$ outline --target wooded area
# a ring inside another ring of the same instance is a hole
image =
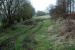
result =
[[[70,18],[74,19],[75,17],[74,18],[75,14],[75,0],[57,0],[57,5],[53,8],[50,10],[50,14],[54,17],[55,15],[55,18],[63,17],[64,18]]]
[[[0,15],[2,19],[1,24],[2,22],[2,27],[6,28],[6,27],[10,26],[16,22],[20,22],[22,19],[24,21],[28,19],[31,19],[35,12],[35,10],[32,6],[28,0],[0,0],[0,14],[2,15]]]

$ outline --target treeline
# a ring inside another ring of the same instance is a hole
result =
[[[45,12],[41,11],[37,11],[36,14],[36,16],[40,16],[49,15]]]
[[[25,20],[31,19],[35,12],[35,9],[32,7],[31,3],[27,0],[0,0],[0,14],[1,22],[1,26],[4,28],[8,27],[15,23],[22,21],[26,21]]]
[[[74,15],[75,11],[74,13],[75,8],[73,7],[75,6],[74,2],[75,4],[74,0],[62,0],[64,1],[60,0],[57,0],[57,2],[56,6],[51,6],[49,10],[50,14],[52,17],[52,18],[56,19],[61,18],[65,18],[63,19],[68,18],[75,18]]]

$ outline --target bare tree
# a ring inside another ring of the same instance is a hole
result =
[[[11,26],[14,22],[14,20],[18,20],[19,22],[19,19],[23,18],[23,19],[27,18],[31,18],[32,16],[33,12],[33,8],[28,0],[0,0],[0,14],[4,17],[2,21],[5,23],[3,25],[7,26]],[[31,16],[29,16],[30,14]],[[25,18],[25,16],[26,16],[26,17]]]

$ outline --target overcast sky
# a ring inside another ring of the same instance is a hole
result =
[[[31,4],[32,4],[36,11],[40,10],[44,11],[48,6],[53,4],[54,6],[56,4],[56,0],[31,0]]]

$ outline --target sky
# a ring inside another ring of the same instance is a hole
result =
[[[42,11],[46,10],[49,5],[56,5],[56,0],[31,0],[31,4],[32,4],[36,11],[41,10]]]

